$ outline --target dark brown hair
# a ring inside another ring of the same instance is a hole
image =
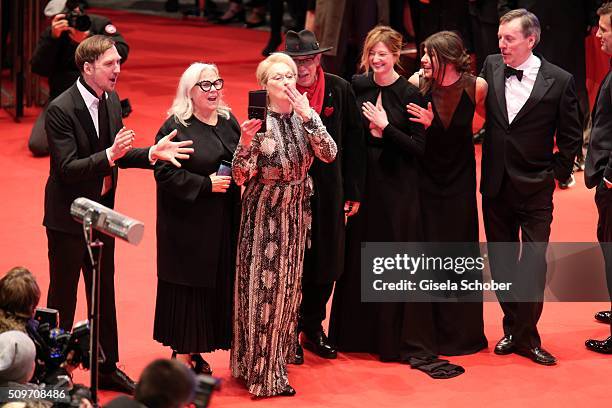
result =
[[[597,15],[600,16],[610,15],[610,22],[612,26],[612,1],[610,1],[601,5],[601,6],[597,11]]]
[[[135,390],[135,399],[139,402],[150,408],[179,408],[190,402],[194,394],[196,383],[195,377],[184,364],[176,360],[157,359],[145,367],[140,377]]]
[[[378,25],[369,31],[365,40],[361,57],[360,68],[367,72],[369,71],[369,53],[374,46],[379,42],[383,43],[388,48],[391,53],[397,57],[396,65],[401,67],[399,64],[399,58],[402,47],[402,35],[390,27],[382,25]]]
[[[82,41],[77,48],[75,54],[75,62],[80,72],[84,72],[84,63],[86,62],[93,63],[104,53],[115,45],[115,42],[109,37],[102,35],[96,35],[89,37]]]
[[[421,54],[427,53],[432,61],[432,79],[425,79],[421,92],[425,93],[430,90],[434,84],[441,85],[444,79],[445,70],[447,65],[453,65],[459,74],[471,72],[471,61],[461,38],[457,33],[450,31],[440,31],[432,35],[425,39],[421,46]],[[433,72],[434,58],[437,62],[438,70]]]
[[[27,268],[21,267],[14,267],[4,277],[0,279],[0,309],[7,313],[23,319],[28,319],[32,317],[40,299],[41,293],[40,289],[33,275]]]

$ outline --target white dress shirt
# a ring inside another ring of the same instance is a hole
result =
[[[531,94],[541,65],[541,60],[532,53],[525,62],[518,66],[513,68],[523,71],[523,76],[521,81],[514,75],[505,79],[505,94],[507,109],[509,123],[512,123],[514,119],[526,102]]]
[[[98,138],[100,137],[99,132],[98,110],[99,104],[99,99],[86,89],[78,78],[76,82],[79,91],[91,116]],[[112,186],[112,177],[107,175],[104,179],[102,191],[102,195],[106,194]],[[112,168],[115,164],[110,156],[110,147],[105,150],[108,161]],[[156,160],[153,160],[151,156],[151,148],[149,148],[148,157],[150,163],[155,164]],[[108,98],[108,94],[104,91],[104,97],[106,101]]]

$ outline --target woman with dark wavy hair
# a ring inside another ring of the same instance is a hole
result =
[[[484,103],[487,92],[487,81],[471,74],[470,59],[458,34],[450,31],[441,31],[428,37],[422,44],[421,70],[410,78],[410,82],[419,87],[428,102],[427,109],[411,103],[407,107],[408,112],[415,117],[409,120],[425,125],[426,131],[425,152],[421,161],[420,192],[422,218],[425,242],[459,242],[468,244],[461,246],[461,250],[478,256],[479,231],[476,192],[476,168],[475,153],[472,137],[472,123],[475,111],[484,117]],[[432,303],[433,325],[421,333],[421,338],[430,338],[424,345],[436,354],[449,355],[459,355],[475,353],[488,345],[484,334],[481,293],[477,292],[464,297],[458,297],[459,303]],[[472,271],[474,280],[480,278],[480,271]]]

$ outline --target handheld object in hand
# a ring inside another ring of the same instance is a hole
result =
[[[219,176],[231,176],[232,174],[231,163],[225,160],[222,160],[217,172],[218,177]]]
[[[267,91],[263,90],[259,90],[255,91],[249,91],[248,114],[248,119],[259,119],[263,122],[259,132],[266,132],[267,103]]]

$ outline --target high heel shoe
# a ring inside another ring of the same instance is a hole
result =
[[[203,374],[212,375],[212,370],[208,362],[206,362],[200,354],[195,353],[190,355],[191,361],[194,365],[192,367],[193,371],[197,374]]]
[[[243,6],[236,3],[231,3],[230,7],[226,11],[222,16],[218,18],[217,23],[222,24],[227,24],[235,21],[239,22],[243,22],[245,19],[245,12]]]
[[[278,395],[283,396],[294,396],[296,395],[296,391],[291,385],[287,385],[283,391]]]

